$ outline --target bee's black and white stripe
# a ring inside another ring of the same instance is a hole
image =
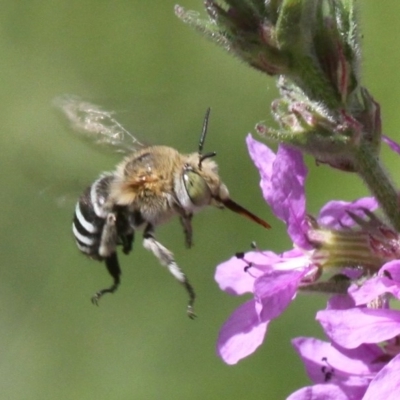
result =
[[[76,243],[80,251],[92,258],[101,260],[102,258],[99,253],[101,236],[107,212],[103,207],[107,200],[109,192],[109,185],[113,178],[113,174],[103,174],[100,178],[95,181],[90,187],[88,187],[79,199],[76,205],[72,228]]]

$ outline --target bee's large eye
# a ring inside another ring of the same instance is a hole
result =
[[[200,175],[193,171],[189,170],[183,172],[183,179],[185,188],[188,195],[192,203],[196,206],[200,206],[209,205],[211,197],[211,192],[206,182]]]

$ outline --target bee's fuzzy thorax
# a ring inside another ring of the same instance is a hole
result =
[[[179,163],[180,154],[175,149],[164,146],[152,146],[143,149],[125,158],[117,167],[115,173],[116,178],[111,188],[111,195],[117,204],[122,205],[131,205],[136,202],[149,200],[152,198],[163,197],[163,194],[172,192],[172,172]]]

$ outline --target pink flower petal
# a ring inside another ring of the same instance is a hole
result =
[[[327,305],[326,309],[329,310],[343,310],[356,307],[354,301],[350,295],[346,294],[338,294],[330,297],[327,303]]]
[[[276,158],[276,154],[270,149],[265,145],[253,139],[251,135],[249,134],[246,139],[249,154],[252,160],[256,167],[259,171],[261,178],[260,184],[263,194],[272,192],[273,188],[271,183],[273,164]],[[267,203],[269,201],[266,199]]]
[[[265,265],[270,261],[270,257],[274,259],[275,254],[271,252],[250,252],[245,254],[245,260],[233,257],[227,261],[222,263],[217,266],[215,274],[215,279],[221,289],[232,295],[240,295],[253,292],[254,282],[255,278],[262,275],[264,273],[262,269],[257,268],[257,265]],[[255,267],[253,267],[248,271],[244,270],[248,266],[248,262],[254,263]]]
[[[226,363],[231,365],[253,353],[262,343],[269,323],[260,321],[255,309],[255,304],[254,300],[249,300],[238,308],[234,312],[221,328],[217,343],[217,353]]]
[[[398,355],[388,363],[375,377],[370,384],[368,389],[365,394],[362,400],[396,400],[400,399],[400,382],[399,378],[400,374],[400,355]]]
[[[382,141],[388,145],[391,149],[399,154],[400,154],[400,145],[396,142],[391,139],[387,136],[386,135],[382,135]]]
[[[386,293],[390,293],[398,297],[400,289],[399,285],[392,280],[384,276],[380,276],[371,278],[364,282],[362,286],[352,285],[349,289],[348,293],[354,300],[356,306],[365,305],[377,299],[381,295]]]
[[[257,279],[254,286],[254,294],[257,302],[256,307],[262,321],[268,321],[280,315],[287,307],[294,298],[298,287],[302,279],[306,273],[306,270],[299,271],[297,270],[293,270],[289,271],[273,271]]]
[[[383,309],[354,308],[347,310],[324,310],[317,313],[316,319],[320,322],[326,333],[334,342],[345,348],[354,348],[359,346],[364,343],[379,343],[383,341],[388,340],[400,334],[400,311],[395,310]]]
[[[400,260],[395,260],[388,262],[382,267],[380,271],[379,270],[380,275],[385,275],[385,272],[389,274],[391,280],[392,279],[396,284],[400,284]]]
[[[348,215],[348,210],[361,217],[365,216],[363,209],[368,209],[369,211],[373,211],[378,208],[378,204],[374,197],[363,197],[352,202],[348,202],[335,200],[328,202],[320,211],[318,221],[321,225],[335,229],[343,229],[343,226],[353,226],[355,223],[353,219]]]
[[[361,400],[363,396],[357,397],[349,397],[347,393],[340,387],[333,384],[318,384],[316,385],[302,388],[290,395],[286,400],[350,400],[348,399],[357,400]]]
[[[307,169],[303,161],[301,152],[283,145],[280,145],[276,155],[265,145],[255,140],[249,134],[246,140],[250,156],[258,169],[261,177],[260,185],[265,199],[272,209],[275,215],[287,224],[288,234],[297,245],[301,247],[308,248],[309,244],[305,236],[306,225],[305,222],[305,197],[304,184],[307,173]]]
[[[308,375],[313,382],[318,383],[323,383],[327,381],[326,371],[332,370],[332,379],[336,382],[341,381],[349,383],[350,378],[353,384],[357,381],[357,387],[367,386],[370,380],[371,375],[381,369],[386,363],[377,361],[385,354],[378,345],[372,344],[365,344],[355,349],[349,349],[337,348],[330,343],[312,338],[304,338],[300,337],[292,340],[293,345],[301,357],[305,365]],[[357,378],[356,380],[351,378]]]
[[[309,243],[305,236],[306,228],[305,222],[306,206],[306,202],[304,184],[307,173],[307,169],[305,166],[301,152],[283,145],[279,145],[276,160],[273,166],[273,174],[271,180],[273,191],[268,194],[269,200],[266,198],[273,210],[275,215],[286,223],[288,234],[294,243],[303,248],[309,248]]]

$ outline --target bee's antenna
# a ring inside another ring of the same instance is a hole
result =
[[[216,154],[216,152],[211,152],[204,154],[202,154],[202,152],[208,127],[209,116],[211,111],[210,107],[206,109],[206,113],[204,119],[202,131],[199,143],[198,153],[199,155],[199,162],[198,166],[200,170],[201,169],[201,165],[203,161],[207,158],[214,157]]]
[[[207,131],[208,127],[208,123],[211,109],[209,106],[206,111],[206,113],[204,119],[202,131],[199,143],[199,149],[198,147],[199,157],[200,155],[201,157],[204,144]]]

